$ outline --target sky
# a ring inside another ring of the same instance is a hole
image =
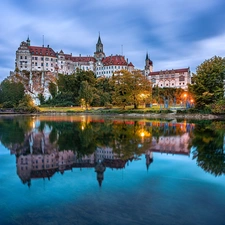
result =
[[[0,26],[0,82],[8,76],[10,72],[15,70],[15,54],[21,42],[26,40],[29,36],[32,46],[37,46],[48,45],[56,52],[62,50],[68,54],[85,56],[94,54],[99,34],[100,34],[106,56],[118,54],[122,55],[138,69],[144,69],[146,52],[153,62],[153,71],[183,68],[190,67],[192,73],[196,71],[197,66],[216,55],[225,58],[225,0],[219,0],[131,0],[65,0],[9,0],[0,2],[1,21]]]

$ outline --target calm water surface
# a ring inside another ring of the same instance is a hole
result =
[[[70,224],[150,224],[171,225],[176,224],[193,225],[225,225],[225,121],[168,121],[144,119],[139,120],[84,116],[67,116],[11,117],[0,117],[0,225],[36,224],[59,225]]]

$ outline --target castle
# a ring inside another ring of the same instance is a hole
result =
[[[48,89],[49,82],[55,82],[58,73],[69,75],[74,73],[78,69],[86,71],[93,71],[97,77],[111,77],[115,72],[123,69],[133,73],[135,69],[134,65],[130,62],[122,55],[114,55],[106,56],[104,52],[103,44],[101,40],[100,33],[96,45],[96,50],[93,56],[74,56],[71,54],[66,54],[61,50],[60,52],[56,52],[49,46],[32,46],[29,37],[28,37],[26,41],[22,41],[16,53],[15,68],[16,73],[12,72],[10,77],[15,80],[15,75],[17,75],[16,79],[21,81],[24,83],[26,91],[31,95],[33,99],[37,99],[38,94],[42,93],[46,99],[51,96]],[[165,70],[153,71],[153,62],[146,53],[144,69],[140,71],[146,76],[147,76],[152,83],[153,87],[157,86],[161,88],[167,87],[187,89],[189,83],[191,83],[191,75],[190,68],[185,68]]]
[[[81,69],[85,71],[89,70],[93,71],[96,75],[98,77],[102,76],[109,77],[116,71],[123,69],[127,70],[131,72],[134,70],[134,65],[126,60],[124,56],[120,55],[114,55],[106,56],[104,52],[103,45],[99,34],[98,40],[96,46],[96,50],[93,56],[74,56],[71,54],[66,54],[61,50],[60,52],[56,52],[48,46],[44,46],[40,47],[36,46],[31,46],[29,36],[26,42],[25,41],[21,42],[20,46],[16,52],[15,68],[19,69],[21,71],[25,70],[30,71],[48,71],[53,73],[70,74],[74,73],[77,69]]]

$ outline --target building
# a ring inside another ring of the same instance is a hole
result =
[[[148,76],[153,85],[153,87],[157,86],[160,88],[165,88],[163,87],[172,88],[179,88],[186,89],[188,88],[188,84],[191,83],[191,74],[189,66],[188,68],[174,69],[168,70],[154,71],[156,72],[151,71],[149,72],[147,76]]]
[[[46,100],[52,97],[49,91],[49,84],[57,81],[58,73],[68,75],[75,73],[78,69],[86,71],[93,71],[96,77],[110,77],[118,71],[122,70],[126,70],[132,73],[135,69],[134,65],[126,59],[124,55],[113,55],[107,56],[104,52],[104,46],[101,40],[100,34],[99,34],[94,54],[86,56],[73,56],[71,52],[70,54],[65,53],[61,50],[57,52],[48,45],[46,46],[32,46],[29,36],[26,41],[22,41],[16,52],[15,67],[15,72],[11,72],[8,79],[19,81],[23,83],[27,94],[30,94],[36,105],[40,105],[39,94],[43,95]],[[147,52],[145,60],[145,65],[142,71],[143,75],[147,76],[154,86],[162,88],[166,87],[187,89],[189,83],[191,83],[191,79],[190,68],[185,68],[160,71],[153,71],[153,63]]]
[[[31,73],[36,71],[45,72],[49,71],[53,73],[70,74],[74,73],[77,69],[81,69],[85,71],[89,70],[94,72],[97,77],[103,76],[110,77],[114,72],[122,69],[127,70],[131,72],[134,70],[134,66],[132,63],[125,59],[125,56],[119,55],[114,55],[106,56],[104,52],[103,43],[99,34],[98,40],[96,46],[96,50],[93,56],[73,56],[71,52],[71,54],[67,54],[62,51],[56,53],[51,47],[50,49],[49,44],[46,48],[44,45],[42,47],[38,46],[31,46],[31,42],[29,38],[21,43],[16,53],[15,68],[20,71],[28,71]]]

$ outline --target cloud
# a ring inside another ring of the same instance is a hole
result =
[[[25,40],[29,34],[32,45],[42,46],[44,34],[44,44],[49,45],[56,51],[62,50],[66,53],[73,53],[73,55],[93,55],[99,32],[101,33],[102,41],[104,45],[104,50],[107,55],[114,54],[124,54],[138,69],[143,69],[146,51],[148,51],[153,62],[155,70],[179,67],[191,67],[194,71],[196,66],[202,62],[207,58],[216,55],[224,56],[224,31],[225,25],[221,21],[225,21],[225,2],[222,0],[197,0],[182,1],[178,0],[144,0],[140,1],[136,0],[132,1],[126,0],[93,0],[85,3],[80,0],[41,0],[37,1],[33,0],[24,0],[19,2],[15,0],[0,1],[1,17],[4,20],[0,24],[1,35],[0,40],[0,81],[9,74],[9,70],[14,70],[15,53],[21,42]]]

